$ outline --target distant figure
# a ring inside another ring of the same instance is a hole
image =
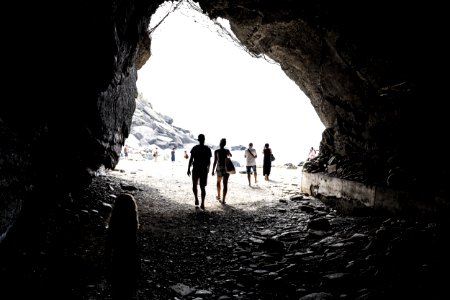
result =
[[[128,158],[128,147],[126,144],[123,149],[125,158]]]
[[[184,150],[184,158],[187,159],[189,158],[189,156],[186,150]]]
[[[271,172],[271,157],[272,151],[267,142],[263,150],[263,175],[265,176],[265,180],[268,181],[269,181],[269,176]]]
[[[312,147],[311,147],[308,154],[307,161],[308,161],[316,157],[316,152],[314,148]]]
[[[110,262],[110,280],[112,289],[113,299],[135,299],[137,287],[137,280],[140,267],[137,240],[137,233],[139,226],[137,205],[134,198],[131,194],[125,193],[118,196],[115,201],[109,219],[107,227],[106,246],[106,252]]]
[[[249,147],[245,151],[244,157],[246,158],[246,167],[247,175],[249,186],[251,186],[251,173],[253,169],[255,184],[257,183],[257,173],[256,162],[257,154],[255,149],[253,149],[253,143],[249,143]]]
[[[201,196],[201,203],[200,208],[205,210],[204,203],[206,195],[206,191],[207,179],[211,162],[212,152],[210,148],[204,144],[205,142],[205,137],[203,134],[199,134],[198,137],[199,145],[195,145],[190,152],[190,157],[188,167],[187,175],[190,176],[191,174],[191,165],[193,165],[192,172],[192,188],[195,198],[195,204],[197,207],[199,203],[197,186],[200,182]]]
[[[172,151],[171,152],[171,161],[174,162],[175,162],[175,151],[176,147],[173,147]]]
[[[157,160],[159,155],[158,150],[156,147],[154,151],[153,152],[153,156],[156,163]]]
[[[225,159],[232,156],[230,150],[224,148],[226,144],[226,139],[222,138],[219,143],[220,148],[214,151],[214,159],[212,171],[212,175],[213,177],[216,171],[217,177],[217,194],[216,198],[220,203],[221,197],[221,182],[223,179],[223,184],[222,203],[225,204],[228,187],[228,181],[230,174],[226,172],[225,167]]]

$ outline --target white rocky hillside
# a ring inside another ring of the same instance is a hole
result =
[[[140,153],[144,156],[156,148],[160,151],[173,148],[182,149],[188,144],[198,143],[195,136],[188,130],[173,126],[173,119],[170,117],[154,111],[151,103],[140,94],[136,99],[136,109],[133,116],[131,130],[130,134],[125,143],[128,146],[130,153]]]
[[[136,99],[136,109],[133,116],[130,134],[125,143],[128,147],[129,156],[133,159],[153,159],[153,151],[158,150],[160,160],[169,160],[171,150],[175,147],[177,152],[176,157],[177,160],[181,159],[185,149],[188,153],[194,144],[198,144],[197,137],[193,135],[190,131],[179,127],[173,126],[173,119],[154,110],[151,103],[140,93]],[[230,146],[230,151],[241,151],[245,150],[245,146]],[[241,165],[238,161],[233,160],[236,167]],[[214,150],[219,146],[208,144]]]

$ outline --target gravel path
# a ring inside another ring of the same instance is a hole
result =
[[[215,200],[215,177],[209,176],[205,211],[195,207],[186,162],[121,160],[115,169],[99,173],[90,186],[66,198],[55,197],[57,201],[27,211],[28,217],[21,219],[0,247],[0,278],[3,299],[112,299],[108,275],[108,261],[105,255],[105,225],[116,196],[124,192],[131,193],[138,203],[140,224],[138,239],[140,268],[135,299],[196,299],[290,299],[445,299],[446,278],[449,268],[448,227],[444,224],[385,217],[357,217],[341,216],[314,198],[300,193],[301,169],[273,168],[270,182],[266,182],[261,174],[257,185],[249,187],[245,173],[231,175],[226,206]]]

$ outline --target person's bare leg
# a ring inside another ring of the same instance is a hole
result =
[[[205,186],[201,186],[200,189],[201,187],[201,203],[200,207],[201,209],[205,209],[204,204],[206,196],[206,191]]]
[[[198,195],[198,191],[196,183],[195,185],[194,183],[192,188],[195,198],[195,205],[198,205],[199,204]]]
[[[225,204],[225,199],[227,194],[228,186],[228,182],[229,176],[225,176],[223,182],[223,194],[222,203]]]
[[[221,176],[217,176],[217,184],[216,182],[217,190],[217,195],[216,199],[219,200],[221,199],[220,194],[221,196],[221,181],[222,177]]]
[[[251,185],[251,174],[249,173],[247,173],[248,181],[250,187]]]
[[[195,205],[197,206],[199,204],[198,195],[198,191],[197,187],[198,183],[198,179],[193,179],[193,184],[192,189],[195,199]]]
[[[255,170],[254,174],[255,184],[257,183],[257,173]]]

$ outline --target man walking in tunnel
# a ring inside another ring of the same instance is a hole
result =
[[[191,165],[193,166],[192,171],[192,188],[195,198],[195,205],[198,206],[199,205],[197,184],[200,184],[201,194],[201,203],[200,208],[205,210],[204,203],[206,195],[206,191],[207,179],[211,162],[212,152],[210,148],[204,144],[205,142],[205,138],[204,134],[199,134],[198,138],[199,144],[193,147],[190,152],[191,153],[188,165],[188,169],[187,174],[189,177],[191,174]]]

